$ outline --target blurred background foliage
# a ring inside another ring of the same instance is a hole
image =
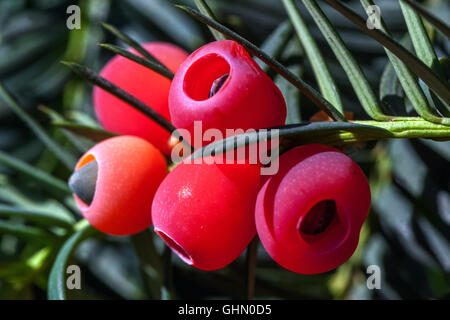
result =
[[[450,165],[450,143],[416,139],[372,142],[345,150],[362,166],[370,180],[373,196],[372,210],[362,232],[359,247],[352,258],[336,270],[322,275],[304,276],[289,272],[276,265],[259,245],[256,279],[256,298],[359,299],[437,299],[450,297]],[[172,42],[190,51],[213,39],[207,28],[174,7],[173,3],[195,6],[194,1],[142,0],[0,0],[0,80],[14,95],[27,112],[40,122],[76,158],[94,142],[50,125],[60,115],[76,123],[97,126],[91,103],[91,85],[73,75],[59,61],[64,60],[76,61],[98,72],[111,56],[110,52],[101,49],[97,44],[107,42],[123,45],[101,28],[99,21],[108,22],[141,42],[154,41]],[[42,229],[20,217],[0,217],[0,299],[45,299],[49,272],[59,248],[66,237],[63,228]],[[70,299],[139,299],[152,297],[152,284],[144,285],[134,247],[128,237],[102,237],[82,242],[72,261],[82,267],[83,289],[68,292]],[[289,23],[284,7],[279,0],[209,0],[209,4],[219,20],[255,43],[269,50],[273,41],[285,41],[285,46],[278,56],[283,63],[309,83],[315,84],[314,74]],[[174,257],[173,274],[174,291],[177,298],[245,298],[246,268],[244,255],[228,267],[214,272],[202,272],[186,266]],[[80,218],[69,195],[48,190],[22,172],[0,165],[0,211],[15,207],[46,211],[67,219]],[[71,173],[36,137],[0,98],[0,150],[65,181]],[[321,3],[323,9],[363,68],[372,87],[378,92],[382,75],[388,61],[382,47],[354,27],[349,21],[326,5]],[[356,120],[366,118],[343,71],[308,12],[300,5],[300,9],[328,64],[341,93],[346,110],[354,112]],[[378,0],[383,17],[395,39],[401,39],[407,30],[397,0]],[[269,72],[279,86],[289,103],[301,106],[301,114],[289,114],[294,119],[308,119],[317,109],[281,77]],[[72,4],[79,4],[82,14],[82,29],[70,31],[66,27],[66,8]],[[444,21],[450,21],[449,3],[445,0],[431,0],[422,3]],[[380,266],[382,274],[381,290],[368,290],[366,268],[373,264]],[[438,57],[449,57],[450,43],[438,33],[433,33],[433,41]],[[8,234],[6,223],[40,237],[18,237]],[[363,15],[360,1],[344,1]],[[401,90],[393,91],[390,98],[403,100]],[[155,239],[157,251],[162,252],[164,244]],[[404,107],[405,115],[413,111],[408,101]]]

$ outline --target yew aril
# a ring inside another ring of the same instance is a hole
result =
[[[159,187],[154,199],[152,207],[152,217],[155,231],[167,244],[185,263],[204,270],[215,270],[226,266],[238,257],[244,250],[256,233],[254,217],[254,207],[260,180],[259,166],[246,164],[209,164],[204,162],[200,164],[183,162],[176,167],[165,179]],[[213,159],[211,158],[202,159],[207,162]]]
[[[89,221],[92,226],[105,233],[113,235],[128,235],[140,232],[147,228],[151,225],[151,206],[153,197],[158,187],[167,174],[166,162],[160,151],[145,140],[132,136],[118,136],[101,142],[88,151],[77,163],[73,177],[77,177],[77,182],[69,181],[72,186],[76,203],[84,217]],[[96,162],[97,171],[95,175],[84,175],[87,192],[82,193],[78,190],[83,190],[83,176],[77,176],[77,171],[89,165]],[[94,191],[91,195],[86,197],[86,193]],[[89,203],[85,203],[86,199],[90,199]],[[82,195],[83,200],[76,194]],[[90,179],[95,176],[94,182]]]
[[[284,99],[279,89],[250,56],[244,48],[236,42],[229,40],[214,41],[203,46],[190,55],[182,64],[176,73],[170,89],[169,100],[169,108],[173,124],[178,128],[187,129],[193,137],[194,133],[194,121],[201,121],[203,130],[219,129],[226,138],[226,129],[258,129],[279,126],[284,124],[286,117],[286,107]]]
[[[336,149],[320,145],[307,145],[291,149],[279,158],[279,172],[267,180],[258,195],[255,212],[257,231],[263,245],[268,253],[278,264],[291,271],[303,274],[315,274],[330,271],[345,262],[354,252],[358,244],[360,231],[368,213],[370,205],[370,190],[367,180],[359,166],[350,158]]]

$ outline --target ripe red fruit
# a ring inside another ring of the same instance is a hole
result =
[[[258,234],[265,249],[276,262],[287,269],[302,274],[314,274],[326,272],[339,266],[351,256],[357,247],[360,231],[370,206],[370,190],[367,180],[362,171],[352,159],[333,148],[315,144],[294,148],[279,158],[280,171],[265,183],[258,195],[255,212]]]
[[[168,106],[168,98],[171,81],[161,75],[122,56],[117,55],[108,62],[101,72],[100,75],[145,103],[170,121],[170,116]],[[105,129],[120,134],[138,136],[147,140],[168,156],[170,151],[168,144],[170,134],[153,121],[126,103],[100,88],[95,87],[93,94],[94,107],[99,121]],[[143,44],[143,47],[168,67],[174,73],[188,55],[185,51],[171,44],[159,42]],[[131,52],[138,54],[133,48]]]
[[[249,55],[242,46],[232,40],[223,40],[210,43],[201,47],[189,56],[181,65],[172,82],[169,97],[169,108],[173,124],[178,128],[188,129],[192,137],[194,121],[202,121],[203,131],[212,128],[219,129],[226,138],[226,129],[258,129],[283,125],[286,118],[286,107],[284,99],[279,89]]]
[[[78,170],[92,161],[96,161],[98,166],[98,172],[93,200],[90,205],[83,202],[78,196],[74,194],[75,200],[83,216],[89,221],[92,226],[105,233],[116,235],[127,235],[137,233],[151,226],[151,205],[153,197],[159,185],[167,173],[166,162],[161,152],[148,142],[140,138],[131,136],[120,136],[108,139],[96,145],[85,154],[77,164],[75,170]]]
[[[254,207],[260,179],[259,166],[244,164],[191,164],[183,162],[176,167],[166,178],[160,186],[155,196],[152,207],[152,217],[155,230],[167,244],[185,263],[204,270],[215,270],[226,266],[238,257],[244,250],[256,233],[254,218]],[[211,157],[203,159],[208,162]]]

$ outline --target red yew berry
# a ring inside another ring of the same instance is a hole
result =
[[[259,129],[283,125],[286,118],[286,107],[284,99],[279,89],[249,55],[242,46],[232,40],[223,40],[210,43],[201,47],[189,56],[182,64],[176,73],[171,85],[169,97],[169,108],[173,124],[178,128],[187,129],[193,137],[194,121],[201,121],[203,130],[212,128],[220,130],[225,138],[227,129]]]
[[[142,231],[151,225],[151,205],[153,197],[159,185],[167,173],[166,162],[161,152],[148,142],[140,138],[132,136],[120,136],[108,139],[96,145],[91,149],[80,159],[70,180],[69,185],[74,193],[75,200],[83,216],[89,221],[92,226],[105,233],[116,235],[129,235]]]
[[[269,255],[280,265],[294,272],[305,274],[315,274],[329,271],[344,263],[354,252],[358,244],[360,231],[370,206],[370,190],[367,180],[362,171],[354,161],[344,154],[330,147],[314,144],[295,148],[282,155],[279,160],[279,172],[268,180],[259,192],[255,209],[257,230],[262,243]]]
[[[152,207],[152,218],[155,231],[167,244],[185,263],[204,270],[215,270],[226,266],[238,257],[244,250],[256,233],[254,217],[254,207],[260,179],[259,166],[244,164],[196,164],[183,162],[176,167],[166,178],[157,190]],[[205,161],[214,160],[210,157],[202,159]]]
[[[100,123],[106,129],[119,134],[138,136],[149,141],[165,154],[170,155],[170,150],[168,144],[170,134],[153,121],[118,98],[96,86],[93,93],[94,108]],[[117,55],[106,64],[100,75],[145,103],[170,121],[170,116],[168,106],[168,98],[171,81],[159,74],[124,57]],[[170,69],[175,72],[188,55],[185,51],[171,44],[159,42],[151,42],[142,46]],[[131,52],[138,54],[133,48]]]

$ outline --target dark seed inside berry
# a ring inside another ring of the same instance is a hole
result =
[[[332,200],[325,200],[316,204],[307,214],[304,218],[300,226],[300,232],[307,235],[316,235],[320,233],[324,232],[331,223],[336,215],[336,203]]]
[[[229,76],[229,74],[225,74],[214,81],[211,87],[209,95],[209,98],[213,97],[222,87],[228,78]]]
[[[88,163],[72,174],[69,180],[69,187],[73,193],[77,195],[79,199],[83,201],[85,204],[89,205],[91,204],[95,194],[96,185],[98,173],[98,164],[95,160]]]

